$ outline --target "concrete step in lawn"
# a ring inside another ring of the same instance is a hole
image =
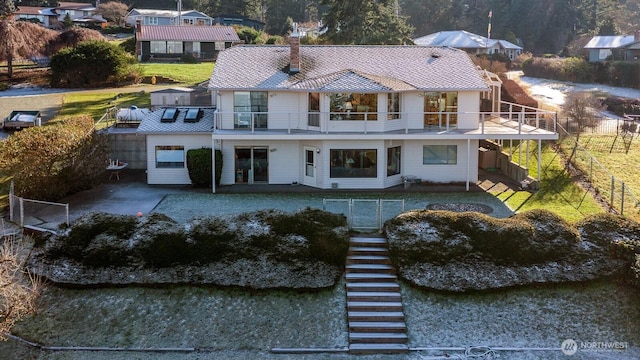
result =
[[[375,255],[364,254],[360,255],[347,255],[347,264],[390,264],[391,262],[387,255]]]
[[[354,321],[404,321],[404,313],[401,311],[348,311],[349,320]]]
[[[388,264],[347,264],[345,267],[346,271],[352,273],[380,273],[395,274],[395,270],[392,265]]]
[[[349,332],[362,332],[381,333],[381,332],[388,333],[386,332],[395,333],[406,333],[406,324],[402,321],[349,321]]]
[[[373,273],[346,273],[345,276],[347,282],[396,282],[398,277],[394,274],[384,273]]]
[[[408,336],[403,333],[372,333],[350,332],[349,335],[349,339],[352,345],[354,344],[369,343],[398,343],[405,344],[408,340]]]
[[[351,246],[349,249],[349,254],[355,255],[358,254],[362,254],[383,255],[387,255],[388,253],[388,248],[384,247],[379,247],[359,246]]]
[[[394,292],[360,291],[347,291],[347,297],[348,301],[369,301],[373,302],[377,301],[382,302],[401,302],[401,294],[398,292]]]
[[[388,243],[386,238],[368,237],[352,237],[350,240],[350,246],[362,246],[383,247],[388,247]]]
[[[349,282],[346,286],[348,291],[375,291],[379,292],[384,291],[389,291],[398,292],[400,291],[400,287],[398,283],[394,281],[388,281],[386,282]]]
[[[393,302],[371,301],[347,301],[347,307],[349,311],[403,311],[403,306],[401,302]]]
[[[405,319],[396,272],[388,256],[388,244],[386,238],[368,237],[353,237],[350,242],[349,253],[345,267],[345,274],[347,293],[348,323],[350,348],[349,352],[355,354],[387,354],[404,353],[408,351]]]
[[[408,353],[408,346],[404,344],[384,343],[357,343],[355,344],[351,344],[349,348],[349,352],[353,354],[393,354]]]

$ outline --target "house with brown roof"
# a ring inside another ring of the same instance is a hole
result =
[[[30,6],[19,6],[16,10],[11,16],[16,20],[29,21],[37,23],[47,28],[53,28],[59,26],[58,15],[53,8],[38,7]]]
[[[480,147],[483,140],[557,140],[554,116],[539,109],[527,109],[511,104],[507,112],[500,113],[500,99],[500,83],[477,69],[465,51],[444,47],[402,46],[342,46],[300,45],[297,31],[291,37],[291,45],[237,45],[220,53],[208,86],[217,109],[211,114],[205,114],[200,121],[204,127],[210,126],[206,137],[173,131],[178,125],[163,126],[160,116],[144,120],[137,132],[146,136],[148,184],[190,184],[184,159],[188,149],[206,147],[222,151],[223,157],[220,186],[244,184],[298,184],[321,189],[385,189],[417,179],[437,183],[464,182],[468,188],[478,180]],[[480,112],[481,98],[497,103]]]
[[[227,26],[190,26],[168,25],[142,25],[139,20],[136,24],[135,36],[136,40],[136,52],[140,61],[175,59],[179,59],[185,54],[189,54],[200,60],[215,60],[219,52],[241,42],[234,28]]]

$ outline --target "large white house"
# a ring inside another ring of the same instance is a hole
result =
[[[246,184],[300,184],[323,189],[381,189],[400,185],[407,176],[438,183],[463,182],[468,186],[478,180],[479,141],[486,139],[519,139],[541,140],[556,139],[555,118],[544,119],[540,112],[512,107],[505,113],[499,113],[499,83],[493,82],[474,66],[466,52],[452,48],[412,46],[300,46],[298,37],[293,34],[290,46],[240,45],[221,51],[209,84],[216,110],[211,117],[205,113],[197,126],[181,123],[180,116],[161,122],[161,114],[144,121],[139,131],[147,135],[148,165],[148,182],[152,184],[189,184],[187,170],[183,158],[189,148],[211,147],[223,153],[221,185]],[[481,98],[495,102],[490,112],[480,112]]]

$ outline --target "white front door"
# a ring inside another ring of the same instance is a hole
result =
[[[304,171],[304,185],[316,187],[317,186],[316,173],[317,167],[316,148],[304,146],[304,157],[303,161]]]

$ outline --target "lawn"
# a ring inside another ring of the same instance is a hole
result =
[[[588,191],[575,183],[564,167],[561,157],[551,148],[550,143],[542,145],[541,182],[540,189],[534,192],[509,190],[493,194],[504,202],[513,210],[517,212],[541,208],[553,211],[569,221],[578,221],[586,215],[603,212],[604,210],[594,199]],[[532,141],[529,145],[529,174],[534,178],[538,177],[537,157],[538,159],[537,143]],[[523,149],[521,153],[517,147],[518,145],[514,141],[512,151],[512,161],[516,163],[522,158],[521,163],[526,164],[526,144],[522,143]]]
[[[60,112],[60,116],[67,117],[82,115],[89,115],[97,121],[105,114],[107,110],[114,107],[123,108],[127,108],[133,105],[143,108],[150,106],[150,93],[141,91],[121,93],[115,91],[111,92],[99,92],[80,92],[74,93],[72,92],[65,94],[62,108]]]
[[[190,86],[198,84],[208,80],[211,76],[214,66],[214,62],[205,62],[196,64],[174,63],[142,63],[138,65],[141,67],[143,76],[160,76],[172,79],[185,86]]]

